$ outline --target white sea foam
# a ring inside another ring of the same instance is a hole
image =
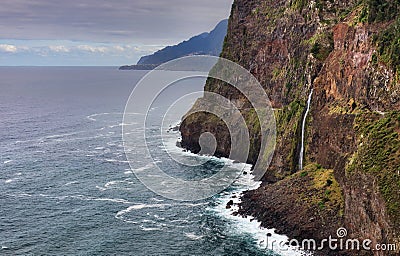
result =
[[[22,193],[18,194],[14,194],[11,196],[20,197],[32,197],[32,195],[30,194],[25,193]]]
[[[58,197],[61,199],[70,198],[82,200],[87,201],[101,201],[117,203],[126,204],[131,204],[134,202],[131,202],[125,199],[115,198],[109,198],[93,197],[82,195],[76,195],[72,196]]]
[[[182,205],[190,207],[196,207],[210,204],[207,202],[203,203],[186,203],[182,204]]]
[[[124,199],[112,198],[88,198],[84,200],[93,201],[105,201],[117,203],[127,204],[131,204],[133,203],[129,201]]]
[[[186,219],[174,219],[176,220],[172,220],[169,222],[174,223],[189,223],[190,221]]]
[[[219,215],[231,222],[231,232],[236,233],[246,233],[251,235],[257,242],[257,246],[261,249],[265,250],[266,248],[270,249],[274,247],[274,251],[283,256],[312,255],[293,247],[289,246],[278,250],[276,245],[280,243],[285,244],[283,243],[289,242],[289,238],[284,235],[275,234],[275,229],[268,229],[261,227],[261,223],[251,216],[244,218],[240,216],[234,216],[233,213],[238,210],[238,205],[240,202],[240,197],[244,191],[256,189],[261,185],[261,182],[253,180],[253,176],[249,173],[248,175],[243,175],[232,185],[238,188],[231,192],[225,193],[218,199],[219,203],[217,207],[208,210],[214,211]],[[230,209],[226,209],[226,205],[231,199],[234,204]],[[246,171],[250,173],[251,166],[246,166]],[[271,246],[273,241],[275,241],[275,247]],[[267,239],[267,234],[273,235]]]
[[[69,186],[70,185],[79,183],[79,181],[70,181],[72,182],[65,183],[64,186]]]
[[[144,223],[156,223],[156,222],[152,220],[145,219],[141,221]]]
[[[90,115],[85,118],[89,119],[91,121],[97,121],[97,118],[95,117],[99,117],[109,115],[121,115],[119,116],[126,115],[144,115],[141,113],[137,113],[131,112],[133,113],[127,113],[116,112],[112,113],[99,113]]]
[[[101,191],[106,191],[107,189],[108,188],[102,187],[97,185],[96,188]]]
[[[120,123],[116,125],[110,125],[109,128],[113,128],[125,126],[131,126],[139,124],[135,122],[130,122],[132,123]]]
[[[203,236],[194,234],[195,233],[185,233],[185,236],[192,240],[199,240],[203,238]]]
[[[95,139],[107,137],[107,135],[101,134],[95,136],[83,137],[69,137],[73,135],[71,134],[67,136],[58,135],[54,135],[35,139],[20,141],[16,141],[15,144],[23,144],[27,143],[32,144],[29,146],[41,147],[44,145],[54,143],[61,143],[74,141]],[[88,131],[84,131],[80,132],[76,132],[75,134],[81,134],[86,132]],[[46,152],[42,150],[38,150],[37,153],[44,153]]]
[[[160,215],[155,214],[154,217],[155,218],[159,220],[165,220],[165,218],[158,216]]]
[[[126,160],[112,159],[105,159],[103,160],[107,162],[122,163],[128,163],[130,162]]]
[[[117,188],[121,188],[117,185],[123,184],[132,185],[132,189],[135,183],[131,181],[128,180],[130,179],[126,179],[124,180],[120,180],[110,181],[105,184],[106,185],[100,186],[96,186],[96,188],[102,191],[104,191],[108,189]]]
[[[57,139],[66,137],[75,135],[80,133],[84,133],[82,131],[80,132],[66,133],[62,134],[58,134],[50,135],[43,138],[45,139]]]
[[[162,202],[165,200],[156,198],[151,198],[151,200],[158,202]]]
[[[86,117],[88,119],[92,121],[96,121],[98,120],[94,117],[97,117],[107,115],[120,115],[123,113],[96,113],[98,114],[93,114]]]
[[[133,205],[125,209],[118,212],[117,213],[115,216],[117,218],[118,218],[124,215],[133,211],[138,210],[149,208],[163,208],[167,206],[170,206],[170,204],[135,204],[137,205]]]
[[[12,196],[21,197],[34,197],[32,196],[38,197],[42,197],[50,199],[59,200],[66,200],[71,199],[87,201],[100,201],[117,203],[124,204],[132,204],[134,203],[125,199],[117,198],[108,198],[94,197],[83,195],[75,195],[55,196],[54,196],[46,194],[39,193],[41,194],[31,194],[21,193],[19,194],[12,194]]]
[[[142,172],[146,170],[150,169],[154,167],[154,164],[152,163],[148,163],[148,164],[144,166],[139,168],[135,168],[131,169],[132,172],[137,173]]]
[[[145,227],[142,225],[140,226],[143,231],[160,231],[163,229],[161,228],[149,228]]]

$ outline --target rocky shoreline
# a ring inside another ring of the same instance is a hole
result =
[[[340,201],[326,196],[326,191],[333,191],[329,193],[334,193],[338,183],[329,185],[328,178],[325,184],[315,184],[313,174],[307,174],[303,172],[288,179],[272,184],[264,184],[258,189],[245,192],[240,203],[238,213],[242,216],[252,216],[256,219],[261,222],[261,226],[265,228],[275,228],[277,234],[285,234],[291,239],[295,239],[301,243],[305,239],[314,239],[319,242],[323,239],[327,239],[329,236],[336,237],[336,232],[343,224],[343,218],[339,213],[342,209]],[[340,255],[348,255],[343,252],[335,251],[330,251],[328,247],[323,250],[313,252],[313,255],[329,256]],[[311,202],[311,197],[314,202]]]

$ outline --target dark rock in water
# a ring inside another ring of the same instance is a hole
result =
[[[230,209],[233,205],[234,204],[233,200],[231,200],[227,203],[226,208],[226,209]]]
[[[243,174],[246,175],[249,173],[245,171],[244,170]]]
[[[173,131],[179,131],[179,125],[172,127],[168,130]]]

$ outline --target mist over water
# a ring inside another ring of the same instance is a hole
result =
[[[136,82],[146,73],[141,71],[122,72],[112,68],[0,68],[0,166],[0,255],[7,255],[160,255],[271,255],[257,245],[260,239],[253,234],[258,231],[244,224],[246,220],[232,217],[224,206],[232,195],[254,185],[249,176],[243,178],[221,194],[209,199],[195,202],[179,202],[160,197],[142,185],[132,173],[124,153],[121,135],[123,114],[125,103]],[[238,168],[230,161],[211,158],[202,166],[184,170],[168,164],[165,154],[160,153],[158,161],[169,167],[169,174],[190,179],[207,177],[226,164]],[[155,167],[140,157],[146,146],[138,144],[134,149],[138,157],[133,167],[140,171]],[[155,145],[159,144],[159,128],[156,124],[147,128],[146,134]],[[200,79],[186,82],[190,86],[203,87],[204,81]],[[157,115],[157,109],[168,103],[168,99],[159,101],[152,111]],[[138,125],[131,133],[142,136],[144,128]],[[195,159],[199,156],[182,152],[182,156]],[[174,147],[175,140],[170,140],[168,146]],[[135,122],[128,125],[135,127]]]

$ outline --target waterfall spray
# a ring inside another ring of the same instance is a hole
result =
[[[306,121],[310,108],[312,98],[313,90],[312,88],[311,91],[308,97],[306,112],[305,112],[302,124],[301,141],[301,145],[299,159],[299,169],[302,170],[303,168],[304,151],[304,147],[305,131]]]

